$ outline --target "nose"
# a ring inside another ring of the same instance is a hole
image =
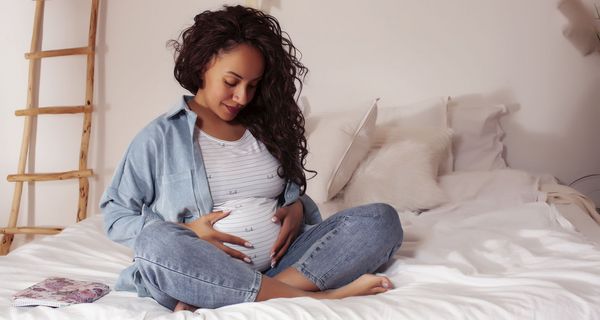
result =
[[[234,93],[233,98],[233,99],[236,103],[241,105],[245,105],[250,101],[252,97],[250,95],[248,91],[245,87],[239,87],[239,89],[238,87]]]

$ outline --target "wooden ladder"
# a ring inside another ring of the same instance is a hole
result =
[[[9,251],[15,234],[57,234],[64,228],[60,227],[51,228],[30,226],[17,227],[22,191],[24,182],[47,181],[70,179],[79,179],[79,195],[77,221],[85,219],[87,215],[87,207],[89,184],[88,178],[93,175],[92,170],[87,168],[87,163],[91,125],[91,113],[93,109],[93,89],[97,17],[99,0],[92,0],[88,38],[88,45],[84,47],[41,51],[41,37],[44,6],[44,0],[36,0],[35,15],[30,52],[25,54],[25,58],[29,60],[29,69],[27,103],[26,108],[14,111],[16,116],[26,116],[25,121],[17,173],[6,178],[10,182],[16,182],[9,219],[8,227],[0,228],[0,232],[3,236],[0,246],[0,255],[6,255]],[[56,114],[73,114],[75,113],[83,113],[83,130],[82,134],[78,170],[64,172],[46,173],[24,173],[30,145],[32,130],[35,125],[33,118],[39,115]],[[84,105],[76,106],[64,106],[38,107],[36,102],[39,91],[39,73],[40,59],[70,55],[87,55],[87,62],[86,93]]]

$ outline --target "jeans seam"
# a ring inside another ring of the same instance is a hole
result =
[[[260,288],[260,278],[257,282],[257,277],[261,278],[261,274],[254,270],[255,277],[253,281],[252,288],[248,290],[215,284],[209,281],[196,277],[190,275],[179,271],[161,264],[142,257],[137,256],[135,259],[140,259],[152,264],[184,276],[190,278],[209,284],[213,286],[220,287],[232,290],[235,290],[247,293],[250,293],[250,297],[256,296],[258,292],[257,284]]]
[[[306,261],[314,259],[310,255],[306,259],[297,261],[294,265],[296,265],[300,268],[296,268],[304,274],[313,282],[318,286],[320,290],[324,290],[328,288],[326,288],[326,281],[327,275],[341,263],[341,261],[339,261],[330,268],[319,277],[310,272],[306,266]],[[349,216],[344,216],[341,218],[342,222],[337,227],[328,232],[330,235],[328,240],[326,234],[325,239],[322,244],[325,245],[332,240],[330,239],[339,234],[339,228],[349,220]]]
[[[297,262],[292,265],[292,267],[293,267],[300,272],[308,279],[312,282],[322,291],[326,289],[325,284],[322,279],[319,278],[312,274],[302,263]]]
[[[259,272],[255,271],[255,277],[252,285],[252,289],[250,290],[250,294],[248,298],[247,298],[245,302],[255,302],[262,283],[262,274]]]
[[[161,290],[156,286],[151,283],[149,283],[145,284],[160,292],[166,296],[167,296],[176,301],[180,301],[179,300],[167,294],[163,291]],[[167,308],[171,309],[171,307],[163,305],[160,301],[158,301],[151,293],[150,296],[152,298],[161,305]],[[174,305],[173,308],[175,307]]]

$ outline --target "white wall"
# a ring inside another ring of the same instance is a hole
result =
[[[596,137],[600,137],[600,53],[584,57],[561,35],[567,21],[556,8],[556,2],[547,0],[443,1],[421,0],[351,1],[343,0],[267,1],[257,1],[276,16],[303,54],[303,61],[311,70],[303,95],[307,96],[313,111],[356,107],[379,95],[384,105],[395,105],[440,95],[483,94],[493,101],[518,105],[521,109],[504,120],[509,166],[530,171],[551,173],[566,183],[586,174],[600,172],[600,151]],[[168,108],[182,92],[172,77],[172,52],[164,45],[191,22],[196,12],[219,7],[224,1],[179,0],[175,6],[172,1],[146,0],[101,0],[98,40],[95,101],[97,109],[94,115],[89,163],[97,175],[91,181],[89,213],[97,213],[98,200],[129,141],[145,124]],[[0,71],[0,214],[0,225],[7,223],[14,185],[5,181],[5,175],[16,172],[24,120],[12,113],[25,104],[28,66],[22,54],[30,48],[34,1],[4,0],[0,3]],[[39,119],[35,169],[40,172],[76,169],[81,127],[81,116],[49,117]],[[38,183],[35,188],[25,188],[20,223],[65,224],[74,221],[77,205],[77,181]],[[47,0],[44,49],[85,45],[90,4],[83,0]],[[83,99],[85,58],[45,59],[42,68],[41,105],[79,104]]]

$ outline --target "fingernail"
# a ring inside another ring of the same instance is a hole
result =
[[[387,281],[383,281],[382,284],[383,288],[384,288],[388,289],[389,287],[389,283]]]
[[[253,248],[253,244],[249,242],[245,242],[244,245],[245,247],[249,248]]]
[[[277,218],[276,217],[272,217],[271,221],[275,223],[276,221],[277,223]]]
[[[228,214],[232,211],[230,210],[224,210],[223,213]]]
[[[244,257],[244,259],[243,260],[247,263],[252,263],[252,260],[248,257]]]
[[[273,258],[273,260],[271,260],[271,266],[270,264],[271,268],[274,268],[276,264],[276,262]]]
[[[270,254],[270,258],[273,258],[275,254],[275,252],[273,252]]]

